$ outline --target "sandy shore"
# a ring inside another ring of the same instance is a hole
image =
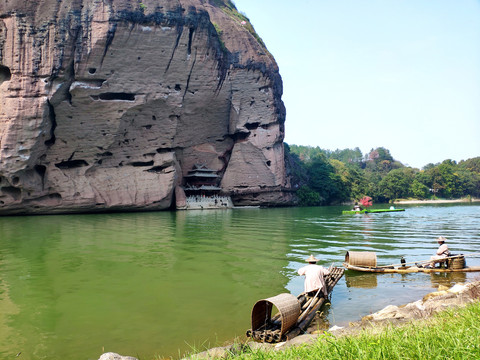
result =
[[[470,199],[464,198],[462,199],[448,200],[444,199],[430,200],[397,200],[393,202],[396,204],[432,204],[451,203],[467,203],[480,202],[480,199],[476,199],[472,198]]]

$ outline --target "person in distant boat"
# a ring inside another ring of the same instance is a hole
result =
[[[436,255],[432,256],[431,256],[430,260],[433,261],[428,265],[430,266],[434,266],[435,262],[442,259],[447,258],[450,254],[448,247],[449,246],[445,243],[447,239],[445,237],[441,236],[436,239],[437,243],[438,241],[439,247],[436,252]]]
[[[309,295],[314,296],[316,292],[320,289],[325,298],[328,295],[326,286],[324,276],[329,274],[329,270],[322,266],[315,264],[319,261],[311,254],[308,259],[304,260],[309,263],[309,264],[299,269],[298,272],[299,275],[305,276],[304,287],[304,291]]]
[[[361,211],[363,210],[361,206],[357,205],[359,204],[357,203],[356,202],[352,210],[355,211]]]

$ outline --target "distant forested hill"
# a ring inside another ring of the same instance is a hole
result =
[[[480,156],[457,163],[449,159],[437,164],[428,164],[422,169],[408,167],[393,158],[389,150],[381,147],[372,150],[366,154],[362,154],[359,148],[330,151],[315,147],[285,144],[285,155],[293,186],[296,190],[301,205],[308,206],[346,203],[356,201],[364,196],[371,196],[375,202],[386,202],[403,198],[430,199],[434,198],[455,199],[466,197],[480,197]]]

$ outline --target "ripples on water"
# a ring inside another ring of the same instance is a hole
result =
[[[380,265],[398,263],[402,255],[410,262],[428,259],[436,251],[435,237],[446,236],[453,253],[473,253],[479,250],[480,205],[437,206],[409,206],[405,212],[358,215],[341,215],[341,207],[260,209],[63,216],[0,217],[0,345],[0,358],[11,357],[21,351],[23,359],[52,359],[69,358],[96,359],[106,350],[147,359],[160,355],[177,357],[191,346],[197,347],[221,345],[237,336],[241,337],[250,325],[250,311],[257,300],[286,292],[297,294],[303,291],[303,279],[295,273],[311,253],[320,258],[323,265],[341,265],[347,251],[375,251]],[[452,284],[474,278],[480,274],[363,274],[347,272],[334,290],[331,307],[325,311],[323,326],[343,325],[391,304],[401,304],[418,299],[440,284]],[[468,258],[467,265],[480,265],[479,258]]]

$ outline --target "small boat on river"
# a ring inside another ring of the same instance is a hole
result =
[[[405,211],[405,209],[396,209],[393,205],[389,207],[391,208],[385,209],[369,209],[370,206],[372,206],[372,198],[367,196],[366,196],[359,200],[361,206],[357,203],[356,202],[352,210],[346,210],[342,211],[342,214],[360,214],[375,213],[394,212],[398,212]],[[364,208],[360,207],[363,206]]]
[[[437,260],[433,267],[426,267],[427,264],[431,262],[431,260],[427,260],[408,263],[404,262],[403,257],[400,264],[397,264],[382,266],[377,265],[376,252],[360,252],[348,251],[345,257],[344,267],[348,270],[373,273],[398,273],[402,274],[409,273],[425,273],[440,272],[444,273],[457,272],[480,272],[480,266],[466,266],[465,257],[466,255],[453,255],[441,260]],[[408,264],[415,264],[409,267]]]
[[[327,299],[318,291],[312,298],[303,293],[296,297],[289,293],[284,293],[265,299],[257,301],[252,309],[251,318],[252,327],[246,331],[246,336],[260,342],[276,343],[294,338],[305,331],[313,320],[318,310],[326,303]],[[333,289],[344,273],[344,268],[330,267],[329,274],[324,277],[328,293],[330,295]],[[274,306],[279,311],[272,317],[272,310]]]
[[[406,210],[402,208],[400,209],[395,209],[397,208],[393,209],[373,209],[353,210],[346,210],[342,211],[342,214],[358,214],[375,213],[394,212],[401,212]]]

